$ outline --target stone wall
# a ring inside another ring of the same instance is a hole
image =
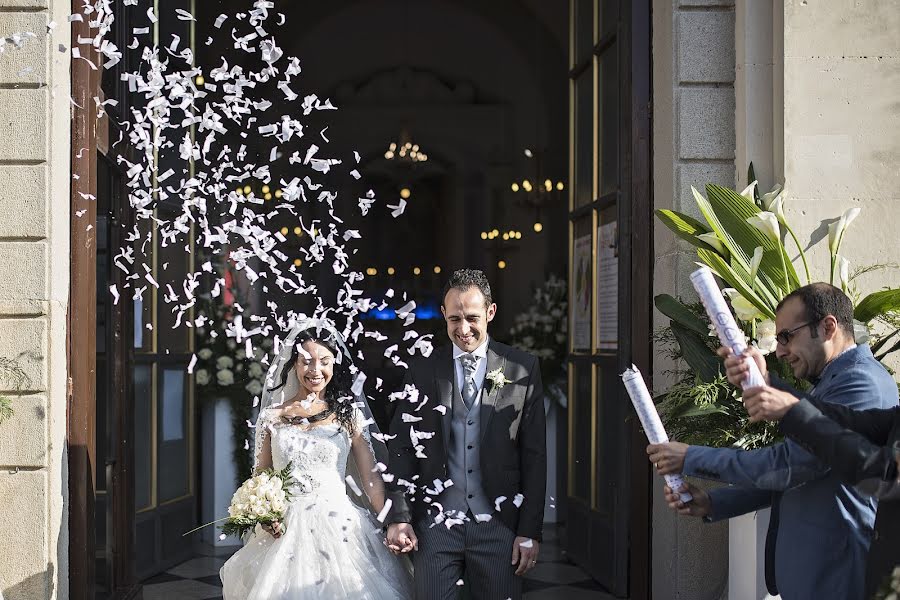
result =
[[[653,138],[654,202],[656,208],[669,208],[695,215],[697,211],[690,189],[691,184],[701,189],[707,181],[729,186],[735,185],[735,11],[733,3],[725,0],[653,0]],[[654,600],[684,599],[711,600],[720,598],[726,586],[728,569],[727,528],[725,524],[705,525],[697,520],[678,517],[667,507],[662,496],[662,478],[656,478],[653,488],[652,592]],[[694,266],[695,254],[687,244],[679,242],[660,224],[655,229],[654,294],[666,293],[687,296],[693,293],[687,276]],[[664,372],[672,367],[660,353],[654,355],[654,389],[663,390],[668,382]],[[654,327],[665,326],[665,319],[656,313]]]
[[[68,545],[64,516],[67,485],[65,470],[66,386],[66,314],[68,297],[69,245],[69,109],[70,105],[68,4],[52,0],[0,0],[0,37],[29,31],[37,35],[18,49],[8,44],[0,57],[0,357],[16,359],[29,378],[22,390],[0,376],[0,392],[13,398],[14,416],[0,426],[0,513],[5,517],[0,533],[0,586],[5,600],[30,600],[68,597],[66,570]],[[51,37],[47,32],[50,21],[57,23]]]
[[[896,0],[868,0],[857,2],[788,1],[784,2],[784,176],[786,181],[788,217],[799,226],[797,233],[804,244],[817,243],[810,258],[814,279],[828,279],[827,224],[848,208],[861,207],[861,214],[848,229],[840,252],[851,261],[851,269],[877,263],[900,262],[900,246],[896,224],[900,203],[900,32],[900,6]],[[900,271],[896,268],[869,274],[858,280],[859,293],[867,293],[885,286],[900,287]]]

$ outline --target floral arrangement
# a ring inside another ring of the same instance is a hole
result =
[[[224,535],[241,537],[248,532],[254,530],[258,524],[271,525],[276,522],[282,523],[288,503],[292,495],[290,489],[294,482],[291,476],[292,465],[288,464],[283,470],[266,469],[245,481],[234,494],[228,509],[229,516],[221,528]]]
[[[234,339],[227,336],[227,328],[232,319],[231,310],[220,302],[215,302],[210,299],[198,312],[197,333],[200,339],[200,347],[196,353],[197,361],[194,367],[195,380],[201,395],[209,397],[219,397],[237,392],[244,397],[262,395],[266,371],[261,361],[266,353],[272,346],[272,340],[264,339],[260,348],[254,349],[253,354],[248,356],[244,347],[239,348]]]
[[[233,452],[239,482],[250,473],[253,459],[247,450],[252,444],[246,424],[252,417],[253,398],[262,395],[266,374],[262,361],[272,346],[271,339],[264,339],[259,348],[254,348],[252,355],[248,355],[245,346],[239,347],[235,340],[227,336],[227,331],[238,308],[225,305],[219,298],[205,297],[195,321],[198,345],[194,367],[194,378],[199,397],[206,402],[227,397],[232,408],[232,428],[235,445]]]
[[[805,253],[784,212],[785,197],[781,185],[761,196],[755,180],[741,192],[712,184],[706,185],[706,198],[692,187],[693,195],[705,223],[673,210],[656,210],[657,217],[675,234],[695,246],[699,261],[709,267],[727,286],[724,291],[748,340],[765,354],[768,368],[801,389],[807,387],[804,382],[796,380],[788,368],[775,359],[775,307],[787,294],[813,280]],[[688,443],[712,446],[734,445],[745,449],[763,446],[778,440],[777,427],[768,423],[750,424],[740,400],[740,391],[729,384],[722,374],[721,362],[715,352],[718,345],[702,306],[665,295],[655,297],[656,308],[670,319],[670,325],[656,335],[656,340],[673,358],[682,359],[684,367],[674,371],[677,382],[657,398],[667,427],[674,438]],[[900,347],[900,343],[888,344],[900,336],[900,289],[881,290],[859,299],[852,281],[859,275],[881,266],[862,268],[851,274],[848,261],[840,252],[846,229],[861,211],[852,207],[829,226],[828,244],[830,256],[829,282],[839,286],[854,300],[857,342],[862,342],[874,337],[873,354],[880,360]],[[787,255],[786,237],[791,238],[803,265],[804,278],[802,282]],[[869,330],[877,321],[889,327],[887,335],[873,336]],[[753,179],[752,164],[749,179]]]
[[[535,292],[528,310],[515,316],[513,325],[508,332],[508,339],[512,345],[536,356],[540,360],[541,372],[545,385],[545,392],[565,406],[565,381],[566,369],[568,313],[568,289],[566,281],[552,274]]]

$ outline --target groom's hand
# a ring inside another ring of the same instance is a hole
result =
[[[512,550],[512,565],[517,566],[515,574],[521,576],[536,566],[540,543],[528,537],[519,536],[515,538]]]
[[[417,550],[418,546],[418,541],[412,526],[408,523],[392,523],[388,528],[385,543],[388,548],[393,554],[397,555]]]

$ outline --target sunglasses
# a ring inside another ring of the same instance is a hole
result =
[[[777,333],[775,337],[778,343],[785,346],[788,345],[796,333],[803,328],[809,326],[811,327],[817,325],[821,319],[817,319],[802,324],[790,329],[785,329]]]

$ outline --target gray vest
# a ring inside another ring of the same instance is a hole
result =
[[[437,499],[445,510],[465,512],[470,509],[473,515],[493,514],[493,505],[484,495],[480,464],[481,398],[483,391],[483,386],[473,403],[471,409],[467,409],[458,386],[456,374],[456,366],[454,363],[452,382],[452,413],[448,449],[448,475],[454,484],[443,491]]]

